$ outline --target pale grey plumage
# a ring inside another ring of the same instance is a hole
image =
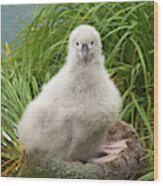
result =
[[[87,158],[96,152],[97,152],[102,142],[109,127],[118,119],[121,106],[121,100],[119,92],[105,70],[103,62],[104,58],[101,54],[101,42],[99,34],[94,28],[88,25],[81,25],[74,30],[70,36],[67,61],[64,66],[57,75],[50,80],[49,83],[44,86],[40,94],[30,103],[26,109],[19,126],[19,131],[20,139],[27,153],[30,154],[37,152],[44,153],[51,155],[57,155],[64,159],[73,160],[81,160]]]

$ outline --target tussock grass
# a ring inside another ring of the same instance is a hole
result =
[[[20,171],[23,152],[23,149],[18,139],[17,128],[20,118],[26,106],[40,91],[43,84],[49,81],[52,76],[56,74],[63,65],[67,54],[67,43],[70,32],[77,26],[81,24],[89,24],[95,26],[101,35],[103,44],[103,50],[106,60],[105,65],[113,80],[114,80],[122,95],[123,102],[122,119],[134,126],[138,132],[142,141],[146,148],[146,157],[142,157],[148,160],[149,167],[144,176],[139,178],[141,180],[153,180],[153,152],[154,144],[153,139],[154,111],[153,106],[154,58],[154,45],[153,30],[154,6],[153,2],[133,2],[131,3],[103,3],[71,4],[46,5],[37,12],[31,24],[20,22],[25,25],[23,30],[16,38],[12,44],[3,43],[3,49],[6,55],[2,60],[2,152],[2,176],[13,176],[19,174]],[[16,42],[21,40],[21,45],[17,46]]]

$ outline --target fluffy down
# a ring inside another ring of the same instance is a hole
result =
[[[92,26],[86,25],[81,25],[72,32],[69,40],[68,55],[65,65],[43,88],[40,94],[28,105],[20,122],[19,127],[19,131],[20,139],[24,147],[27,154],[34,154],[37,152],[50,155],[57,155],[62,158],[68,160],[83,160],[91,156],[98,151],[108,129],[113,125],[115,121],[119,119],[119,114],[121,106],[121,100],[119,92],[113,82],[109,77],[104,67],[104,63],[103,62],[104,58],[101,54],[101,42],[99,34]]]

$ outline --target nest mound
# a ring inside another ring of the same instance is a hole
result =
[[[99,179],[120,180],[124,180],[128,179],[133,180],[144,173],[142,170],[145,170],[146,164],[144,159],[145,153],[144,147],[140,141],[139,137],[134,128],[130,125],[122,121],[118,121],[108,132],[107,139],[101,147],[101,154],[91,157],[88,161],[84,162],[80,162],[64,161],[56,157],[51,158],[53,159],[48,160],[44,163],[36,157],[26,157],[23,166],[20,177],[29,177],[48,178],[52,178],[91,179]]]

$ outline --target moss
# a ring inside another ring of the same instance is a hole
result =
[[[72,179],[70,178],[77,179],[100,179],[104,178],[102,170],[99,166],[91,164],[85,164],[78,162],[67,162],[55,157],[56,158],[54,158],[46,163],[46,164],[40,166],[40,165],[34,166],[36,165],[26,166],[25,166],[24,170],[21,176],[22,177],[43,178],[67,178]]]

